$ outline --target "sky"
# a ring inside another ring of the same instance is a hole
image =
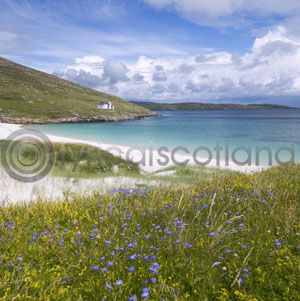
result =
[[[0,56],[30,67],[41,70],[94,89],[120,96],[129,100],[165,102],[233,102],[244,103],[265,102],[296,106],[300,106],[300,0],[205,0],[1,0],[0,5]]]

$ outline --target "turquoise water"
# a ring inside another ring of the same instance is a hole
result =
[[[282,147],[290,147],[294,146],[296,149],[296,159],[300,162],[300,110],[228,110],[226,111],[174,111],[158,112],[162,116],[138,120],[123,122],[90,123],[70,124],[37,125],[32,127],[50,134],[94,141],[111,144],[145,147],[152,146],[155,150],[164,145],[171,150],[178,146],[185,146],[191,154],[197,147],[202,146],[209,147],[212,151],[218,142],[221,147],[225,147],[226,142],[229,146],[229,151],[237,147],[249,147],[255,155],[255,147],[267,147],[271,149],[274,158],[276,150]],[[291,156],[291,152],[287,150],[281,151],[279,156],[282,161],[289,160]],[[267,165],[268,161],[268,157],[267,152],[262,152],[260,157],[261,161],[261,165]],[[246,154],[239,150],[238,157],[245,158]],[[198,154],[204,157],[207,152],[203,151]],[[221,159],[226,155],[221,151]],[[212,156],[216,157],[214,151]]]

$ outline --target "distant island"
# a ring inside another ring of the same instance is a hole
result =
[[[208,103],[184,102],[186,103],[167,103],[145,102],[131,101],[132,104],[138,105],[153,111],[169,111],[192,110],[249,110],[272,109],[296,109],[294,108],[282,105],[270,104],[240,104],[226,103],[222,104]]]
[[[143,107],[135,105],[118,97],[90,89],[43,72],[30,68],[21,65],[0,57],[0,122],[6,123],[29,124],[56,123],[100,122],[101,121],[117,121],[134,119],[156,115],[156,114]]]

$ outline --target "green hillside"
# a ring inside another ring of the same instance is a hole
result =
[[[31,123],[48,122],[73,122],[88,121],[123,120],[141,117],[152,114],[149,110],[130,103],[120,98],[83,87],[65,80],[59,78],[15,63],[6,59],[0,58],[0,121],[5,122]],[[116,110],[104,110],[96,108],[97,103],[104,100],[108,100],[112,102]]]

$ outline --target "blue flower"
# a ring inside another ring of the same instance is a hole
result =
[[[138,255],[134,254],[130,256],[129,259],[131,261],[135,260],[137,256]]]
[[[154,285],[157,281],[157,278],[153,277],[152,279],[151,277],[151,281]]]
[[[215,232],[211,232],[209,235],[212,237],[216,236],[215,235]]]
[[[147,262],[149,262],[149,258],[146,254],[144,257],[144,260]]]
[[[109,261],[107,264],[107,266],[112,267],[114,265],[114,261]]]
[[[188,248],[192,248],[192,245],[190,243],[186,242],[183,244]]]
[[[157,263],[153,263],[151,267],[149,268],[154,274],[158,274],[159,264]]]
[[[96,265],[92,267],[91,270],[95,270],[93,271],[98,270],[99,270],[99,265]]]
[[[116,284],[114,285],[119,286],[120,286],[124,283],[123,282],[122,280],[117,280]]]
[[[132,273],[135,272],[135,268],[133,267],[131,267],[127,270]]]
[[[276,241],[275,244],[276,247],[281,247],[281,245],[282,245],[280,241]]]
[[[137,243],[135,242],[131,243],[130,242],[127,246],[129,247],[127,248],[133,248],[137,246]]]
[[[142,291],[141,298],[144,299],[149,298],[150,297],[149,288],[143,288]]]
[[[212,267],[216,267],[220,265],[222,263],[220,262],[214,262],[212,266]]]

